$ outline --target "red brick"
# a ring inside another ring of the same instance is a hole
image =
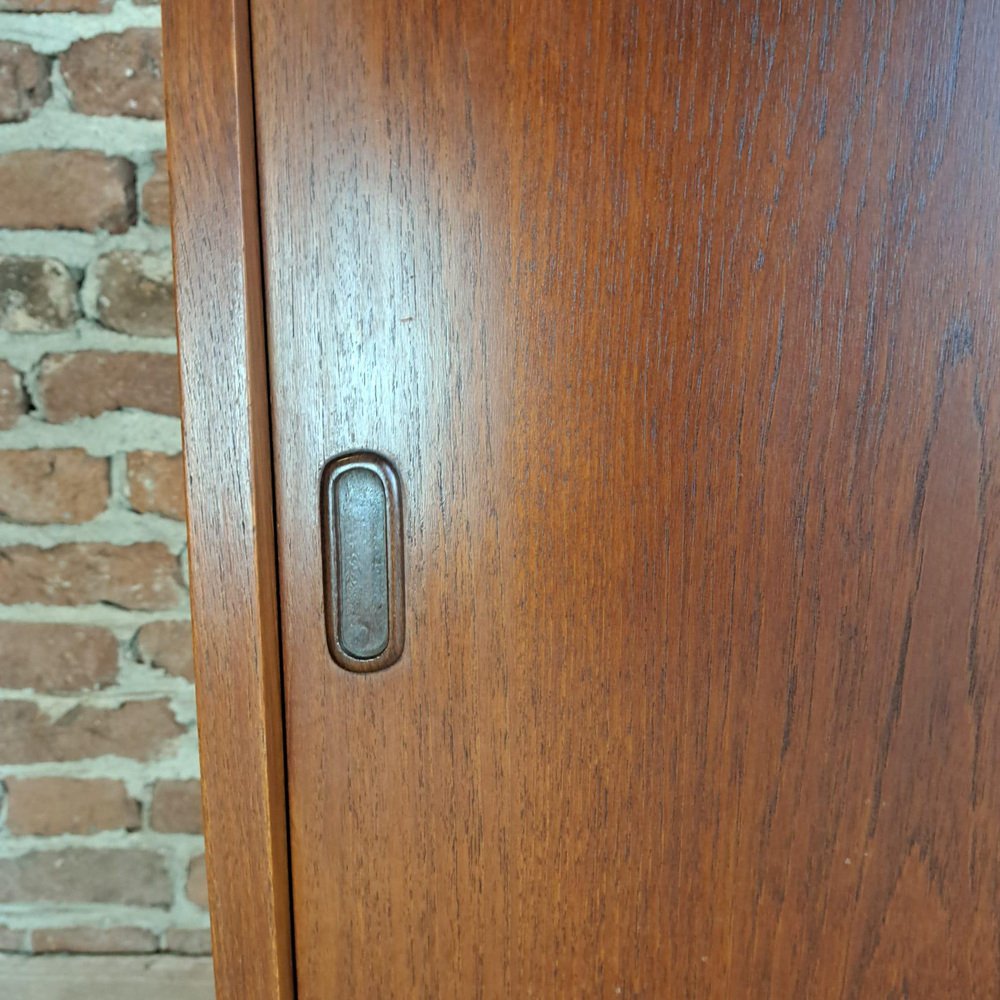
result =
[[[60,59],[60,70],[69,89],[73,107],[79,112],[96,115],[121,115],[144,118],[163,118],[164,95],[161,63],[162,59],[160,30],[153,28],[131,28],[119,33],[102,34],[74,42]]]
[[[194,780],[160,780],[154,787],[152,800],[150,825],[155,831],[167,833],[184,833],[197,834],[202,832],[202,823],[200,781]]]
[[[12,521],[33,524],[60,523],[82,523],[92,519],[106,509],[109,495],[108,459],[91,456],[81,449],[59,450],[36,450],[0,451],[0,515]]]
[[[144,761],[151,760],[163,750],[166,743],[185,732],[177,722],[166,700],[127,702],[117,708],[77,706],[54,720],[43,713],[34,702],[8,700],[0,701],[0,763],[17,764],[82,760],[107,755]]]
[[[53,332],[71,328],[80,315],[77,301],[77,282],[63,263],[51,258],[4,256],[0,259],[0,328],[10,332]]]
[[[154,452],[143,451],[129,454],[127,462],[130,507],[141,513],[154,513],[178,520],[183,520],[185,516],[185,503],[183,477],[183,463],[181,455],[170,456]]]
[[[89,834],[106,830],[135,830],[141,824],[139,803],[128,795],[123,782],[109,779],[78,779],[55,777],[7,779],[8,828],[12,834],[47,836],[62,834]]]
[[[66,693],[105,687],[116,679],[118,666],[118,645],[114,636],[104,628],[79,625],[14,622],[0,622],[0,687],[11,689],[30,689],[44,693]]]
[[[157,950],[157,938],[151,931],[143,928],[126,927],[79,927],[39,929],[31,931],[31,950],[37,954],[63,953],[80,954],[138,954],[151,953]]]
[[[68,606],[103,603],[133,610],[157,610],[175,606],[182,595],[177,560],[162,543],[138,543],[120,547],[109,543],[68,543],[49,548],[21,545],[0,549],[0,604],[32,603]]]
[[[27,400],[24,391],[21,373],[15,369],[5,361],[0,360],[0,429],[7,429],[13,426],[27,410]]]
[[[86,150],[21,150],[0,155],[0,228],[25,229],[62,229],[122,233],[132,225],[136,217],[134,167],[128,160]]]
[[[172,266],[169,253],[160,254],[123,251],[106,254],[99,258],[92,267],[91,273],[98,286],[97,304],[99,321],[109,329],[144,337],[174,337],[175,331],[174,296]]]
[[[151,224],[159,226],[168,226],[170,222],[170,189],[166,155],[163,151],[153,155],[154,172],[144,185],[142,191],[142,208],[147,219]]]
[[[93,417],[105,412],[126,409],[135,409],[175,416],[180,415],[178,361],[174,355],[133,352],[85,351],[76,353],[47,355],[42,361],[39,372],[39,398],[49,422],[62,423],[81,417]]]
[[[65,12],[104,13],[110,10],[114,4],[114,0],[0,0],[0,11],[27,13]]]
[[[163,950],[170,953],[196,956],[211,955],[211,937],[209,929],[169,928],[164,935]]]
[[[173,676],[181,677],[194,681],[193,660],[192,630],[190,621],[157,621],[143,626],[137,633],[136,642],[138,653],[142,660],[149,663]]]
[[[0,903],[113,903],[144,906],[168,906],[172,901],[172,887],[163,857],[150,851],[82,848],[71,848],[57,851],[35,851],[17,857],[0,859]]]
[[[33,50],[29,45],[7,41],[0,41],[0,123],[25,121],[35,109],[45,103],[51,93],[49,60],[43,55]]]
[[[203,854],[192,860],[189,867],[186,891],[189,900],[201,908],[208,909],[208,893],[205,858]]]

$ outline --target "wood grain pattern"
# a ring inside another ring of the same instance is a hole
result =
[[[192,608],[207,862],[217,996],[222,1000],[290,1000],[293,994],[287,831],[269,421],[247,5],[244,0],[175,0],[163,6],[175,270],[182,383]]]
[[[297,0],[252,8],[271,359],[299,997],[991,998],[1000,994],[1000,359],[996,303],[1000,189],[1000,12],[993,0],[715,0],[536,0]],[[362,447],[386,452],[406,483],[407,646],[400,664],[376,676],[350,676],[333,665],[325,650],[317,496],[322,466],[333,454]]]

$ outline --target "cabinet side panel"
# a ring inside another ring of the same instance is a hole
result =
[[[219,1000],[291,1000],[293,988],[271,466],[247,3],[243,0],[175,0],[164,6],[164,19],[174,246],[183,402],[192,605],[212,935]]]

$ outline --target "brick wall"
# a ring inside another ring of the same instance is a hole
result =
[[[177,386],[167,206],[158,6],[134,0],[0,0],[0,782],[0,950],[46,952],[205,952],[208,948],[188,617]]]

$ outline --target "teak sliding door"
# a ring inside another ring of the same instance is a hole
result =
[[[1000,991],[1000,8],[991,0],[532,0],[252,0],[250,16],[272,435],[296,980],[298,998],[994,998]],[[398,662],[366,674],[335,661],[327,627],[342,549],[322,483],[330,460],[357,452],[383,456],[398,476],[405,636]]]

